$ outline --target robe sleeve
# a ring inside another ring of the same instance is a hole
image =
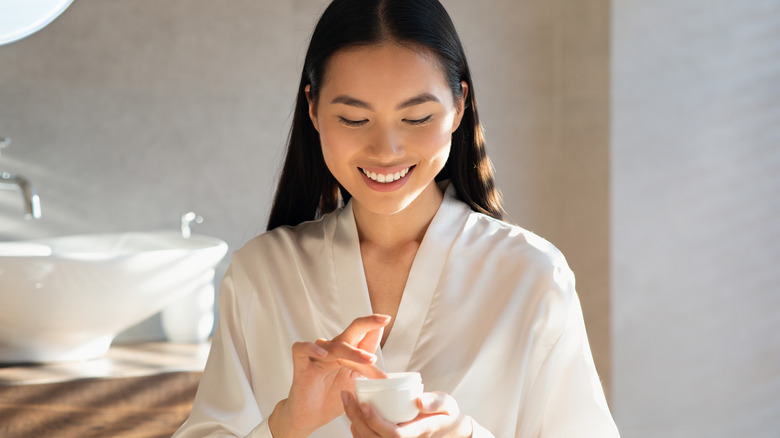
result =
[[[234,286],[235,279],[232,264],[222,280],[219,299],[220,309],[220,318],[213,338],[208,360],[201,379],[190,416],[175,434],[173,438],[202,437],[235,437],[272,438],[267,422],[260,410],[252,389],[244,328],[242,321],[242,304]]]
[[[575,436],[581,438],[618,438],[619,434],[608,407],[592,356],[588,341],[580,302],[574,287],[574,276],[566,264],[555,268],[550,308],[556,307],[555,316],[550,318],[551,324],[559,334],[553,343],[533,386],[533,390],[537,396],[533,398],[541,404],[541,411],[539,428],[533,436],[543,438],[565,438]]]

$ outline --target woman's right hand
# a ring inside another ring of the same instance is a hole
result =
[[[375,366],[376,357],[373,353],[378,348],[384,328],[390,321],[390,316],[375,314],[355,319],[341,334],[330,340],[320,339],[315,342],[297,342],[292,346],[293,366],[293,380],[288,398],[278,403],[269,419],[269,427],[275,438],[307,436],[340,415],[344,413],[341,397],[341,391],[354,391],[354,379],[361,375],[371,378],[381,378],[386,377],[385,373]]]

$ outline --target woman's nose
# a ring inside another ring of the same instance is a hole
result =
[[[404,150],[400,134],[393,129],[377,127],[372,134],[369,146],[371,154],[381,159],[390,159],[404,154]]]

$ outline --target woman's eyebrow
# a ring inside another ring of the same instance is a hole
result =
[[[423,93],[410,99],[400,104],[396,109],[402,109],[421,104],[428,102],[433,102],[440,103],[439,99],[435,96],[429,93]]]
[[[338,103],[346,105],[364,109],[373,110],[373,107],[368,103],[347,95],[340,95],[332,99],[331,104],[336,104]]]
[[[348,95],[339,95],[332,100],[330,104],[341,104],[355,107],[374,111],[372,105],[368,103]],[[396,109],[402,109],[421,104],[429,102],[440,102],[438,98],[432,94],[428,93],[423,93],[411,98],[398,105]]]

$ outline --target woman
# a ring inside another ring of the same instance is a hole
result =
[[[314,31],[306,57],[286,158],[267,232],[236,252],[220,292],[221,317],[193,409],[177,436],[328,437],[363,436],[617,437],[591,357],[572,274],[561,254],[548,242],[520,228],[501,221],[501,205],[484,145],[469,68],[452,22],[437,0],[335,0],[325,11]],[[410,423],[394,425],[355,399],[355,377],[382,378],[387,371],[420,371],[427,391],[418,401],[421,414]]]

